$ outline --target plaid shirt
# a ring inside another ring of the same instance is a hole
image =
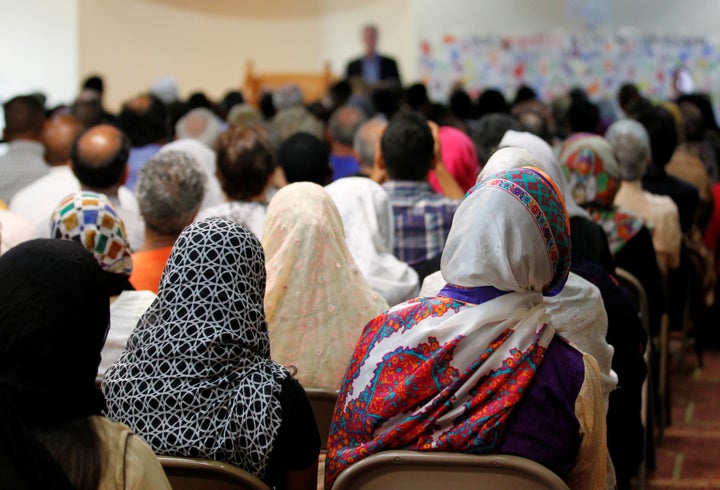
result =
[[[450,199],[434,191],[427,182],[409,181],[390,181],[382,184],[388,193],[394,216],[394,232],[395,236],[393,253],[399,259],[411,265],[417,265],[442,253],[450,228],[455,211],[461,201]]]

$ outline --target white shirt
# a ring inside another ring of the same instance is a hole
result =
[[[104,346],[101,352],[101,361],[98,370],[98,376],[102,377],[111,364],[121,355],[124,350],[129,337],[141,317],[157,296],[151,291],[123,291],[112,303],[110,307],[110,326]]]
[[[39,178],[16,193],[9,204],[9,209],[27,219],[33,224],[36,238],[50,238],[50,220],[53,212],[62,199],[80,189],[80,184],[69,166],[62,165],[49,168],[49,173]]]

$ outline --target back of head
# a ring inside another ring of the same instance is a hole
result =
[[[118,117],[118,125],[123,130],[130,140],[133,147],[141,147],[153,143],[160,143],[169,136],[169,116],[165,105],[159,98],[149,95],[140,95],[125,103]]]
[[[179,101],[179,97],[177,80],[170,76],[166,76],[160,78],[153,82],[150,91],[152,95],[160,99],[165,104],[172,104]]]
[[[224,118],[227,117],[230,111],[234,106],[244,104],[245,102],[244,98],[241,92],[236,90],[231,90],[226,93],[221,101],[218,105],[218,110],[220,111],[220,115]]]
[[[82,90],[71,106],[71,114],[82,124],[84,128],[88,128],[102,122],[104,115],[101,99],[101,93],[93,89],[85,89]]]
[[[275,108],[278,112],[291,107],[300,106],[303,104],[303,95],[299,85],[289,83],[281,86],[272,93],[272,101]]]
[[[571,104],[568,111],[568,122],[571,132],[576,133],[580,132],[591,133],[596,133],[599,127],[600,117],[598,106],[586,99],[574,100]]]
[[[347,147],[352,147],[355,135],[360,126],[366,121],[366,117],[360,109],[349,106],[342,106],[335,111],[331,116],[329,120],[328,127],[330,138],[335,142]]]
[[[473,103],[468,93],[463,89],[457,89],[451,93],[449,103],[449,108],[452,115],[463,121],[471,117],[473,109]]]
[[[419,111],[429,104],[430,102],[425,84],[417,83],[412,85],[405,90],[404,96],[406,104],[413,110]]]
[[[605,134],[605,139],[609,142],[612,147],[620,169],[620,173],[622,180],[629,181],[637,181],[641,179],[644,174],[648,164],[650,156],[650,143],[648,134],[643,125],[636,121],[631,119],[624,119],[615,122],[610,126]]]
[[[487,114],[500,113],[509,113],[509,106],[502,92],[496,89],[488,89],[483,91],[481,95],[479,96],[476,104],[477,116],[481,118]]]
[[[636,120],[642,124],[647,131],[650,141],[652,165],[661,168],[665,167],[670,160],[678,145],[678,137],[674,119],[668,111],[660,107],[650,106],[637,115]]]
[[[35,239],[18,245],[0,257],[0,275],[4,278],[0,284],[0,343],[3,347],[0,359],[0,388],[6,396],[1,401],[11,400],[18,414],[29,427],[58,425],[93,414],[100,414],[102,396],[93,386],[109,321],[109,302],[100,267],[91,254],[76,243],[67,240]]]
[[[374,164],[377,149],[383,133],[388,124],[386,120],[379,118],[374,118],[361,125],[355,135],[353,146],[355,152],[359,160],[360,166],[368,168],[372,168]]]
[[[129,277],[133,266],[130,248],[124,225],[113,206],[104,195],[89,191],[80,191],[68,196],[60,202],[53,212],[51,219],[51,238],[71,240],[79,244],[91,252],[104,271]]]
[[[186,225],[192,222],[199,208],[203,198],[206,178],[197,161],[188,153],[177,151],[169,151],[159,153],[149,160],[141,170],[136,191],[139,208],[145,222],[146,227],[157,233],[170,236],[178,236]]]
[[[535,291],[550,295],[559,292],[567,279],[570,270],[571,250],[569,221],[561,195],[555,183],[545,173],[529,166],[492,173],[471,190],[457,209],[442,257],[441,268],[443,277],[448,283],[465,287],[492,286],[504,291]],[[528,151],[513,148],[500,151],[519,159],[518,164],[533,165],[534,158]]]
[[[283,169],[288,183],[307,181],[322,185],[329,184],[332,173],[329,162],[329,152],[326,144],[313,134],[302,132],[298,132],[289,137],[281,144],[278,156],[278,162]]]
[[[175,131],[178,139],[188,138],[198,140],[210,148],[214,148],[218,137],[223,129],[220,120],[209,108],[199,107],[191,110],[177,121],[175,127]]]
[[[473,141],[480,164],[487,162],[493,151],[497,148],[505,133],[509,130],[513,130],[520,131],[520,127],[516,119],[508,114],[500,113],[491,113],[481,117],[479,121],[471,126],[470,136]]]
[[[442,161],[464,192],[474,185],[479,171],[479,167],[478,160],[474,144],[470,138],[465,132],[453,127],[447,126],[439,127],[438,136],[441,146]]]
[[[236,125],[230,128],[220,135],[217,144],[217,157],[216,162],[218,179],[225,194],[230,199],[240,201],[250,200],[262,196],[276,165],[274,155],[267,131],[259,126]]]
[[[263,121],[263,117],[259,110],[250,104],[243,103],[234,105],[229,111],[227,118],[227,123],[231,125],[255,123],[260,123]]]
[[[432,165],[434,157],[434,141],[432,133],[424,117],[416,113],[403,113],[396,116],[389,122],[381,139],[381,151],[387,173],[392,180],[403,180],[424,181]]]
[[[537,98],[537,94],[533,88],[527,85],[521,85],[516,92],[516,96],[513,102],[513,106],[526,101],[532,100]]]
[[[123,132],[111,125],[97,125],[83,132],[72,145],[71,156],[73,171],[83,187],[96,190],[103,190],[122,184],[125,177],[130,147],[130,142]]]
[[[598,135],[586,133],[579,133],[569,138],[563,145],[560,152],[559,161],[568,176],[570,187],[574,201],[581,205],[594,205],[602,207],[612,206],[620,184],[620,171],[611,146],[605,139]]]
[[[37,98],[29,95],[25,95],[15,97],[4,103],[3,106],[5,121],[4,135],[7,140],[11,141],[15,139],[40,139],[44,121],[45,114],[43,106]]]
[[[90,89],[96,91],[102,95],[104,91],[104,82],[102,77],[98,75],[92,75],[85,79],[82,86],[83,89]]]
[[[63,114],[52,117],[48,120],[43,129],[42,135],[42,139],[45,149],[45,161],[51,166],[67,164],[70,160],[72,147],[74,142],[82,130],[82,125],[73,117],[69,115]]]

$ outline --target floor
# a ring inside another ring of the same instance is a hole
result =
[[[673,372],[671,380],[671,425],[665,429],[664,441],[656,449],[657,468],[647,474],[646,489],[720,489],[720,350],[704,352],[704,368],[694,367],[696,360],[693,355],[688,361],[694,365],[687,368],[685,374]]]

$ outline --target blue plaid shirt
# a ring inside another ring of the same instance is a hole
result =
[[[411,265],[417,265],[442,253],[450,228],[455,211],[461,201],[450,199],[434,191],[427,182],[411,181],[390,181],[382,184],[388,194],[394,216],[394,246],[393,253],[399,259]]]

